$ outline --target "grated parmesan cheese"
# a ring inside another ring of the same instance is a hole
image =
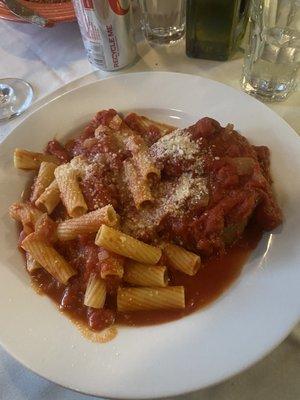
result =
[[[160,182],[157,193],[155,193],[157,201],[154,207],[145,208],[127,215],[122,228],[127,233],[138,237],[146,232],[153,233],[165,215],[182,216],[191,207],[197,205],[206,206],[209,198],[207,183],[207,179],[201,176],[193,177],[191,172],[187,173],[184,173],[173,182],[165,181]]]
[[[171,195],[164,200],[164,205],[165,211],[178,213],[178,212],[182,211],[182,208],[189,199],[191,206],[200,202],[205,204],[207,202],[208,198],[207,180],[203,177],[199,177],[193,178],[192,173],[184,173],[179,177],[176,185],[171,193]]]
[[[189,135],[187,131],[182,129],[177,129],[164,136],[151,146],[150,150],[151,154],[154,159],[161,160],[167,157],[171,157],[174,159],[179,159],[192,160],[199,151],[198,146],[196,142],[191,140]]]
[[[178,164],[183,171],[180,175],[173,178],[163,178],[156,187],[152,188],[155,204],[144,209],[138,210],[132,210],[127,214],[122,228],[130,234],[137,237],[142,237],[146,234],[152,235],[161,222],[165,215],[170,215],[177,217],[181,217],[187,212],[195,206],[199,206],[204,207],[208,205],[209,197],[208,186],[204,171],[204,157],[207,153],[207,149],[197,142],[191,139],[189,131],[184,129],[177,129],[162,137],[150,147],[150,154],[154,161],[163,167],[166,162],[171,163]]]

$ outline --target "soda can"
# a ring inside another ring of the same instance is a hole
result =
[[[93,65],[102,70],[109,71],[117,70],[123,68],[134,61],[137,55],[135,42],[133,36],[133,28],[131,7],[130,0],[73,0],[73,3],[87,55],[89,60]]]

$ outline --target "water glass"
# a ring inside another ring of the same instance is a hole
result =
[[[142,26],[146,39],[152,43],[161,44],[168,44],[176,41],[183,37],[185,30],[185,13],[186,7],[185,0],[139,0],[142,14]]]
[[[300,0],[251,0],[250,15],[250,36],[248,45],[245,51],[245,58],[241,83],[244,90],[248,93],[266,101],[277,101],[284,100],[291,92],[295,88],[297,72],[300,64]]]

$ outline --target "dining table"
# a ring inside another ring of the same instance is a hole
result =
[[[138,58],[134,64],[114,72],[105,72],[92,67],[86,56],[77,22],[60,23],[51,28],[43,29],[33,25],[0,20],[0,78],[14,77],[24,79],[32,85],[34,93],[34,101],[27,111],[15,118],[0,123],[0,143],[9,135],[11,131],[31,113],[44,104],[66,92],[92,82],[115,75],[144,71],[169,71],[197,75],[218,81],[240,90],[240,79],[243,61],[243,54],[240,50],[230,61],[222,62],[190,58],[185,55],[185,39],[169,45],[152,46],[144,40],[142,33],[137,26],[135,35],[137,40]],[[180,400],[300,400],[300,324],[298,324],[285,340],[269,354],[248,369],[226,381],[202,390],[179,396]],[[0,400],[91,400],[97,398],[61,387],[33,373],[15,360],[0,345]],[[299,135],[300,133],[300,91],[296,89],[284,102],[265,104],[283,118]]]

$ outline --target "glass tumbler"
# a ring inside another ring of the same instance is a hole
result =
[[[185,26],[186,4],[185,0],[139,0],[142,14],[142,26],[146,39],[150,42],[158,44],[168,44],[176,41],[183,37],[185,30]]]
[[[250,13],[250,36],[248,45],[245,52],[245,57],[241,84],[243,89],[248,93],[265,101],[277,101],[284,100],[296,86],[296,78],[300,63],[300,0],[251,0]]]

